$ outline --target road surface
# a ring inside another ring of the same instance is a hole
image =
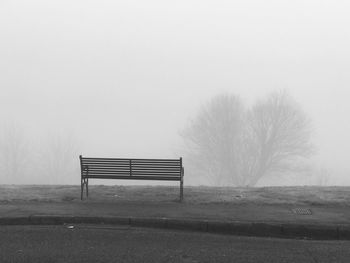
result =
[[[13,262],[65,262],[82,262],[86,263],[93,262],[179,262],[262,262],[277,263],[288,262],[308,263],[335,262],[350,262],[350,241],[318,241],[266,238],[242,237],[204,233],[138,228],[126,226],[77,225],[73,226],[68,225],[64,226],[0,226],[0,263]]]

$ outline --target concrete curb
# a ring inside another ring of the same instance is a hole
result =
[[[128,217],[96,217],[74,216],[38,215],[32,215],[25,217],[0,217],[0,225],[52,225],[75,224],[98,224],[121,225],[128,225],[134,227],[146,227],[183,230],[235,235],[267,237],[316,239],[321,240],[350,240],[350,225],[316,225],[285,223],[260,223],[238,222],[203,220],[164,218]]]

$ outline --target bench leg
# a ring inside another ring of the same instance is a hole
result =
[[[181,174],[180,187],[180,202],[184,201],[183,200],[183,192],[184,176],[184,169],[182,166],[181,170]]]
[[[86,195],[88,199],[88,179],[86,179]]]
[[[84,184],[83,179],[81,179],[81,200],[83,200],[83,190]]]
[[[184,201],[183,200],[183,180],[181,180],[180,183],[180,202]]]

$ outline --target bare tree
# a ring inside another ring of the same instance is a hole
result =
[[[317,166],[316,164],[310,172],[309,175],[311,178],[311,184],[319,186],[327,186],[331,185],[332,181],[332,171],[328,168],[322,164],[318,164]]]
[[[21,182],[24,178],[24,174],[27,167],[28,161],[28,150],[27,143],[28,143],[25,139],[22,128],[14,124],[9,125],[3,125],[0,134],[0,167],[1,179],[2,183],[8,183]]]
[[[300,166],[300,159],[310,156],[313,151],[313,147],[310,142],[311,136],[311,124],[310,120],[302,110],[300,106],[285,92],[275,92],[266,99],[257,103],[253,108],[250,114],[249,119],[250,136],[249,140],[254,150],[254,155],[253,162],[250,163],[249,168],[250,173],[247,176],[247,185],[254,186],[258,180],[268,173],[297,171]]]
[[[238,170],[240,158],[239,154],[241,145],[242,134],[244,129],[244,120],[245,110],[239,97],[227,94],[223,94],[215,97],[207,104],[203,105],[197,117],[191,121],[187,128],[181,134],[184,140],[187,150],[186,159],[188,159],[187,164],[201,176],[204,176],[210,184],[217,185],[224,185],[229,182],[232,184],[240,184],[241,176],[232,176],[232,174],[240,175]]]
[[[207,177],[211,184],[218,185],[254,186],[264,176],[269,173],[284,172],[298,169],[295,165],[299,159],[307,156],[311,153],[310,134],[310,121],[296,103],[284,91],[271,94],[266,100],[257,102],[251,110],[247,110],[238,97],[226,94],[214,97],[207,105],[203,106],[199,114],[181,134],[184,139],[187,151],[187,158],[190,165],[199,175]]]
[[[41,143],[41,148],[40,153],[37,160],[40,164],[38,165],[40,168],[39,172],[45,176],[42,178],[50,178],[50,183],[55,183],[59,184],[70,183],[76,181],[76,175],[79,174],[77,169],[79,165],[78,159],[79,153],[78,143],[76,138],[72,135],[62,134],[50,134],[45,141]]]

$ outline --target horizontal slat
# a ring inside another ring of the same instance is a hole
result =
[[[129,176],[130,172],[130,171],[121,170],[117,171],[105,170],[94,170],[92,171],[87,172],[89,173],[85,173],[83,174],[88,174],[88,175],[96,173],[100,173],[113,174],[128,174]]]
[[[131,170],[155,170],[174,171],[180,171],[181,169],[181,167],[180,166],[174,167],[154,166],[132,166]],[[96,169],[107,170],[130,170],[130,166],[97,166],[93,165],[95,166],[87,166],[86,169],[84,168],[83,170],[92,170]]]
[[[92,173],[83,175],[83,177],[88,177],[96,175],[116,176],[122,175],[129,176],[158,176],[162,177],[165,176],[176,177],[180,177],[180,174],[176,174],[162,173],[136,173],[131,175],[128,173],[117,173],[96,172]]]
[[[131,165],[134,166],[146,167],[151,166],[157,166],[162,167],[160,166],[169,167],[180,167],[180,163],[136,163],[132,162]],[[102,162],[98,163],[94,162],[94,163],[87,162],[83,162],[82,165],[93,166],[130,166],[130,162],[119,163],[117,162]]]
[[[86,176],[82,177],[84,178],[88,178],[101,177],[112,178],[116,177],[114,178],[121,177],[129,177],[127,178],[131,177],[130,175],[126,174],[105,174],[95,173],[97,174],[93,174]]]
[[[148,173],[150,174],[144,173],[139,173],[130,175],[129,173],[117,173],[99,172],[93,172],[95,173],[84,174],[83,176],[87,177],[92,176],[98,174],[102,174],[108,176],[112,176],[116,175],[116,176],[120,175],[135,176],[173,176],[178,177],[181,175],[179,174],[160,173]]]
[[[159,175],[166,174],[170,176],[178,176],[181,174],[179,173],[178,173],[160,172],[162,171],[158,172],[132,172],[132,175]]]
[[[130,173],[120,172],[111,172],[99,171],[95,171],[87,174],[83,174],[83,176],[87,177],[92,176],[97,174],[110,175],[122,175],[137,176],[143,176],[141,175],[148,176],[153,176],[151,175],[158,176],[180,176],[180,174],[178,173],[166,173],[162,172],[156,173],[133,173],[130,175]]]
[[[92,165],[88,164],[90,165],[83,165],[86,167],[90,169],[91,168],[96,168],[94,167],[99,168],[130,168],[130,165]]]
[[[100,169],[105,170],[103,169],[110,170],[130,170],[130,167],[128,166],[113,166],[115,167],[107,166],[109,167],[101,166],[90,166],[86,169],[83,170],[90,170],[88,171],[96,169],[98,170]]]
[[[108,160],[102,161],[103,160],[97,161],[90,161],[82,160],[83,163],[118,163],[123,164],[123,163],[125,164],[130,163],[130,160],[125,160],[127,161],[121,160],[112,160],[106,161]]]
[[[173,162],[158,162],[154,161],[144,162],[132,160],[132,164],[135,165],[147,165],[151,164],[160,165],[180,165],[180,162],[179,161]]]
[[[94,164],[90,163],[83,163],[83,166],[87,166],[91,167],[95,166],[96,167],[130,167],[130,166],[129,162],[128,164],[120,163],[121,164],[115,163],[92,163]]]
[[[105,161],[118,160],[116,161],[120,160],[123,161],[130,160],[130,158],[99,158],[95,157],[97,158],[93,157],[83,157],[80,159],[85,160],[91,161],[98,160],[96,161],[107,160]]]
[[[83,166],[87,166],[106,167],[129,167],[130,165],[130,163],[119,164],[117,163],[83,163]],[[151,167],[166,167],[173,168],[180,167],[180,164],[151,164],[153,163],[147,164],[137,164],[131,163],[132,167],[146,167],[144,168]]]
[[[82,161],[83,164],[128,164],[131,162],[129,161]]]
[[[171,168],[176,167],[180,167],[180,164],[160,164],[148,163],[150,164],[143,163],[145,164],[137,163],[138,164],[132,163],[132,167],[153,167],[151,166],[158,167],[169,167]]]
[[[131,166],[134,167],[166,167],[173,168],[180,167],[180,164],[164,164],[154,163],[142,164],[138,164],[132,163]]]
[[[143,162],[180,162],[180,159],[143,159],[125,158],[96,158],[86,157],[82,157],[82,161],[127,161],[129,160]]]
[[[134,168],[133,166],[132,171],[163,171],[176,172],[180,172],[180,168],[173,169],[169,168]]]
[[[140,162],[180,162],[180,159],[132,159],[133,161]]]
[[[94,171],[90,171],[87,173],[83,173],[86,174],[93,174],[97,173],[106,174],[130,174],[130,172],[128,171],[106,171],[100,170],[96,170]]]
[[[176,167],[168,167],[150,166],[145,166],[141,167],[137,166],[136,167],[132,166],[131,169],[132,170],[155,170],[174,171],[180,171],[181,169],[181,167],[180,166]],[[98,169],[105,170],[130,170],[130,166],[88,166],[87,169],[83,169],[86,170],[94,170]]]
[[[153,170],[134,170],[133,169],[132,174],[170,174],[179,175],[180,173],[179,171],[175,171]],[[89,170],[88,172],[84,172],[88,174],[99,173],[111,173],[109,174],[117,173],[121,173],[130,174],[130,171],[128,170]]]
[[[180,181],[181,179],[181,177],[169,176],[165,176],[161,177],[157,176],[121,176],[123,175],[117,176],[99,175],[94,175],[92,176],[86,177],[84,178],[101,179],[117,179],[136,180],[161,180],[176,181]]]
[[[141,171],[149,172],[147,171],[151,172],[153,171],[158,172],[156,171],[172,172],[179,173],[180,171],[180,169],[157,169],[153,168],[147,169],[134,169],[133,167],[132,171],[134,172],[135,171],[143,172]]]

